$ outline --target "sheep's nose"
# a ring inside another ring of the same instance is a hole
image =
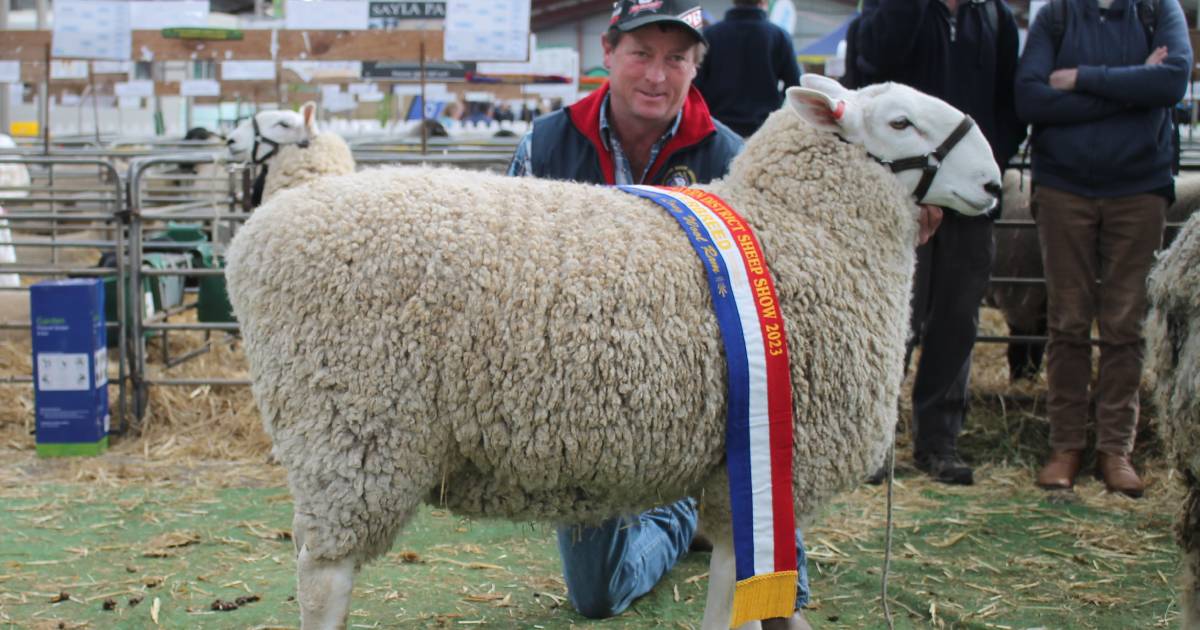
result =
[[[992,181],[994,182],[989,182],[983,186],[984,190],[992,196],[995,197],[999,197],[1001,190],[1001,186],[999,183]]]
[[[230,138],[231,139],[227,139],[226,142],[227,146],[231,146],[235,143],[234,139]]]

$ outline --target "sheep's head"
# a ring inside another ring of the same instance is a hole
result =
[[[800,86],[787,89],[788,102],[798,114],[818,129],[837,134],[845,140],[862,146],[877,160],[893,169],[897,177],[918,202],[950,208],[967,215],[979,215],[995,207],[1001,188],[1001,173],[994,160],[989,144],[977,125],[963,123],[968,119],[963,113],[941,100],[900,84],[889,83],[867,87],[857,91],[844,88],[834,80],[816,75],[804,75]],[[931,180],[921,167],[926,164],[938,166]],[[947,138],[961,136],[947,149]]]
[[[234,160],[250,160],[256,163],[265,161],[275,154],[279,146],[292,145],[305,145],[317,135],[318,131],[315,118],[316,104],[310,101],[304,104],[299,112],[284,110],[262,111],[243,121],[227,137],[227,147]]]

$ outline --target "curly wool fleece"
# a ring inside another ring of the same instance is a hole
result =
[[[1195,213],[1184,225],[1169,249],[1160,256],[1149,277],[1148,290],[1150,309],[1144,332],[1147,343],[1147,367],[1153,378],[1153,392],[1162,439],[1188,490],[1175,528],[1177,541],[1185,553],[1182,585],[1182,628],[1200,628],[1200,339],[1200,273],[1195,272],[1200,265],[1200,213]]]
[[[305,148],[292,144],[281,146],[277,154],[270,160],[266,180],[264,184],[263,201],[268,200],[282,190],[294,188],[324,176],[349,174],[354,172],[356,165],[351,150],[345,140],[336,134],[327,132],[316,135]]]
[[[244,332],[256,399],[295,499],[295,534],[316,558],[367,560],[386,551],[421,499],[432,498],[462,512],[532,520],[584,522],[630,513],[688,495],[709,497],[705,527],[728,527],[724,458],[726,367],[704,270],[674,219],[651,202],[599,186],[434,169],[392,168],[330,178],[281,194],[257,210],[229,250],[228,289]],[[905,338],[916,226],[915,209],[895,179],[857,147],[810,128],[790,111],[780,110],[749,143],[726,179],[705,187],[725,199],[751,222],[765,250],[785,316],[795,400],[795,482],[797,510],[803,517],[879,463],[893,435]]]

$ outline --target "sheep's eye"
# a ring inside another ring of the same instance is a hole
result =
[[[290,128],[291,126],[290,124],[285,121],[281,121],[276,124],[279,126],[281,126],[285,128]]]
[[[907,128],[912,127],[912,123],[906,117],[901,117],[890,121],[889,125],[893,128],[898,130],[902,130]]]

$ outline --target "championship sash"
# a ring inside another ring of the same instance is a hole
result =
[[[730,486],[737,582],[734,597],[731,628],[752,620],[791,616],[795,608],[797,564],[792,485],[792,399],[786,337],[774,287],[762,250],[748,223],[722,200],[707,192],[693,189],[640,186],[617,186],[622,190],[657,202],[678,221],[706,269],[727,360],[729,380],[726,435],[727,469]]]

